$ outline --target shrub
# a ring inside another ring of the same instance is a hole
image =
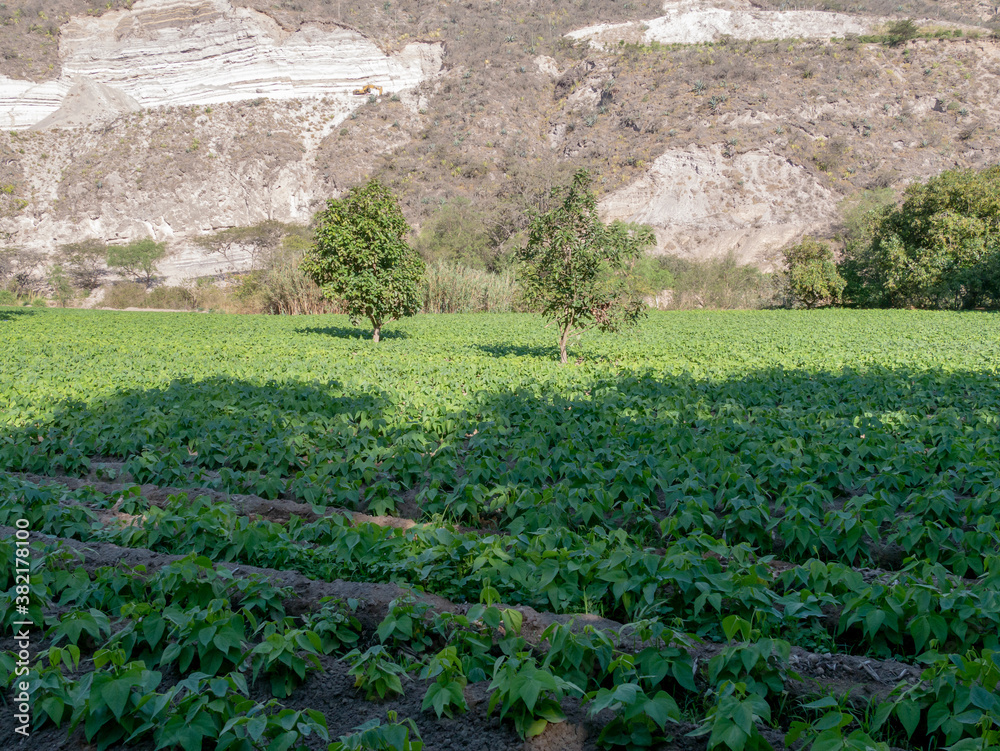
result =
[[[144,307],[146,303],[146,291],[145,286],[134,282],[117,282],[106,290],[103,300],[104,307],[119,309],[135,307]]]
[[[192,307],[197,310],[226,310],[232,312],[246,312],[247,303],[236,294],[239,289],[239,284],[231,291],[218,286],[213,279],[202,277],[186,283],[186,289],[192,300]]]
[[[67,303],[73,296],[73,290],[69,277],[61,265],[57,264],[50,269],[48,276],[48,281],[52,288],[54,297],[59,303],[61,307],[66,307]]]
[[[765,273],[755,266],[740,263],[734,252],[724,256],[697,261],[667,255],[659,258],[659,263],[673,275],[672,297],[666,307],[674,309],[753,309],[775,306],[779,300],[779,284],[775,274]]]
[[[309,249],[309,241],[300,233],[285,235],[278,247],[267,254],[262,269],[242,275],[233,289],[233,296],[251,310],[264,313],[288,315],[328,313],[340,312],[337,304],[325,298],[320,287],[301,269],[301,263]]]
[[[786,275],[787,291],[792,305],[810,308],[840,303],[845,282],[837,270],[832,249],[826,244],[806,236],[799,244],[786,248],[782,252],[787,268]]]
[[[189,289],[178,286],[161,286],[155,288],[145,296],[144,307],[187,310],[194,308],[194,299]]]
[[[648,255],[645,255],[635,263],[632,270],[637,291],[645,295],[656,295],[673,287],[675,283],[674,275],[658,259]]]
[[[887,28],[885,37],[887,43],[891,46],[897,46],[919,35],[919,29],[912,19],[894,21]]]
[[[969,308],[1000,305],[1000,165],[978,171],[971,169],[944,172],[923,184],[917,183],[907,187],[903,204],[898,207],[887,206],[873,210],[866,215],[859,236],[848,243],[840,270],[847,281],[846,296],[856,304],[879,307]]]

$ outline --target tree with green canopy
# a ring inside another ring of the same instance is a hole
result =
[[[405,237],[410,230],[397,200],[386,186],[373,179],[363,186],[351,188],[345,198],[328,200],[326,209],[318,215],[314,244],[300,266],[321,288],[326,298],[341,303],[355,324],[364,317],[373,324],[373,341],[379,342],[384,323],[417,313],[421,302],[420,282],[425,268],[423,260],[406,242]]]
[[[864,242],[849,243],[840,269],[847,282],[846,296],[857,304],[884,307],[970,308],[1000,305],[1000,164],[983,170],[968,169],[943,172],[924,183],[914,183],[906,189],[902,205],[875,209],[867,218]]]
[[[635,323],[645,310],[644,302],[632,279],[633,266],[642,258],[644,249],[655,242],[652,229],[641,225],[631,225],[618,221],[606,224],[598,218],[596,195],[591,189],[591,177],[585,169],[576,172],[570,184],[552,190],[553,208],[534,217],[530,223],[527,245],[518,252],[521,269],[520,279],[525,300],[533,309],[554,320],[560,331],[560,360],[567,363],[567,345],[571,334],[595,327],[603,331],[617,331]]]
[[[107,254],[107,265],[130,277],[149,286],[155,280],[157,263],[166,256],[166,242],[157,242],[151,237],[146,237],[124,245],[113,245],[108,247]]]

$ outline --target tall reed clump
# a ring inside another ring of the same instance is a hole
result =
[[[666,309],[754,309],[774,307],[782,304],[782,290],[779,275],[763,272],[755,266],[740,263],[733,252],[721,257],[695,261],[672,256],[662,256],[657,259],[674,278],[668,302],[660,306]]]
[[[509,312],[520,311],[520,291],[513,273],[509,271],[494,273],[457,264],[440,261],[427,266],[423,283],[423,313]]]
[[[337,305],[324,298],[318,285],[299,268],[301,262],[308,247],[308,239],[297,235],[287,235],[281,242],[280,247],[268,255],[263,269],[252,271],[242,276],[234,292],[235,296],[256,312],[283,315],[297,315],[341,312]]]

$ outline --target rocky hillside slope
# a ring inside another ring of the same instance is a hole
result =
[[[864,188],[898,186],[949,167],[986,165],[1000,159],[1000,45],[983,26],[997,20],[987,3],[891,5],[818,3],[785,13],[765,2],[689,0],[669,3],[531,0],[347,3],[337,0],[116,0],[27,0],[14,11],[0,4],[0,125],[0,243],[51,251],[60,243],[90,237],[113,241],[151,235],[172,241],[169,276],[192,276],[218,270],[190,238],[216,229],[272,219],[305,222],[326,198],[373,174],[391,183],[417,226],[455,198],[467,198],[496,243],[518,231],[527,208],[543,204],[545,192],[580,166],[596,171],[606,216],[653,224],[662,250],[696,257],[735,250],[747,261],[765,262],[770,252],[802,234],[835,232],[840,201]],[[877,32],[898,8],[911,15],[933,12],[920,25],[941,35],[891,47],[855,35]],[[351,94],[363,83],[382,87],[381,97]]]

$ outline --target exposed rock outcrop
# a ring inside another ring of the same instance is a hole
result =
[[[772,39],[795,38],[825,39],[853,34],[869,33],[880,22],[876,19],[819,11],[768,11],[756,9],[750,2],[714,2],[710,4],[699,0],[682,0],[664,3],[665,15],[648,21],[614,24],[600,24],[571,32],[568,36],[579,39],[586,39],[596,46],[616,44],[621,40],[648,44],[649,42],[692,44],[715,41],[725,36],[737,39]]]
[[[440,44],[414,42],[391,56],[357,31],[331,24],[308,24],[294,31],[285,30],[267,14],[245,8],[236,8],[227,0],[138,0],[131,10],[108,13],[99,17],[75,17],[62,27],[60,36],[61,76],[55,81],[39,84],[0,77],[0,120],[5,128],[82,124],[95,109],[110,112],[132,110],[131,102],[145,108],[174,105],[213,104],[259,98],[280,99],[329,96],[340,120],[366,100],[350,93],[361,84],[379,85],[386,94],[411,88],[440,71],[442,52]],[[94,91],[101,92],[95,103]]]
[[[601,201],[600,207],[606,218],[650,224],[656,232],[659,252],[700,257],[719,255],[734,251],[742,262],[768,266],[768,250],[775,250],[807,233],[823,233],[835,218],[836,197],[803,168],[767,151],[750,151],[730,158],[724,155],[723,147],[692,147],[685,149],[671,149],[656,159],[645,176]]]

